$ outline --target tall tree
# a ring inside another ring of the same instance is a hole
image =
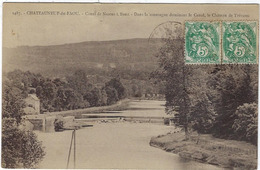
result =
[[[106,87],[110,87],[115,89],[117,92],[117,93],[119,100],[125,98],[126,96],[126,90],[122,83],[121,82],[119,78],[112,78],[110,81],[105,84]]]
[[[13,83],[13,81],[5,77],[3,79],[3,86],[2,109],[2,153],[1,151],[2,167],[5,168],[34,168],[43,158],[45,153],[41,144],[37,139],[36,135],[31,131],[28,132],[20,129],[19,126],[21,122],[21,118],[24,113],[23,109],[25,105],[23,101],[22,90],[18,87],[20,87],[20,83]]]
[[[201,96],[191,108],[190,119],[192,126],[192,128],[198,132],[199,133],[210,133],[212,129],[214,121],[215,121],[216,115],[214,108],[210,101],[205,93],[204,92]]]
[[[67,78],[68,84],[69,87],[76,91],[83,96],[88,92],[91,90],[92,86],[89,82],[85,71],[81,70],[77,70],[72,76],[68,76]]]
[[[89,102],[90,106],[100,106],[102,105],[101,101],[102,97],[102,93],[101,93],[100,89],[99,89],[96,87],[94,88],[84,96],[84,100],[85,99]]]
[[[246,103],[238,107],[235,113],[237,116],[237,118],[235,119],[233,124],[232,127],[234,129],[234,133],[237,137],[237,139],[249,141],[254,144],[257,145],[257,136],[258,130],[257,132],[258,121],[257,104],[255,103],[250,104]]]
[[[233,113],[235,113],[238,107],[245,103],[249,103],[256,102],[256,96],[252,85],[252,81],[251,77],[253,73],[253,66],[249,65],[250,66],[240,65],[227,65],[223,66],[220,66],[220,70],[213,74],[210,81],[213,82],[213,86],[217,92],[217,96],[214,100],[215,104],[215,109],[217,113],[216,121],[214,123],[214,135],[221,137],[236,139],[236,136],[234,135],[234,131],[232,127],[234,120],[237,119],[237,115]]]
[[[109,86],[105,86],[104,90],[106,91],[107,97],[107,104],[110,105],[115,103],[119,100],[117,90],[114,88]]]
[[[184,44],[184,39],[180,37],[176,38],[168,37],[170,38],[165,39],[165,43],[161,48],[157,56],[159,63],[159,69],[155,71],[152,75],[154,78],[158,78],[166,83],[165,93],[166,103],[166,107],[176,108],[176,106],[180,109],[178,110],[179,114],[179,118],[177,124],[183,126],[186,134],[186,140],[188,137],[188,126],[189,122],[190,102],[190,98],[188,92],[187,82],[188,78],[192,73],[191,68],[184,63],[184,48],[183,50]]]
[[[208,74],[209,70],[212,70],[213,66],[208,66],[204,68],[203,66],[196,66],[185,64],[184,49],[184,38],[181,36],[170,36],[170,35],[164,39],[164,42],[157,56],[159,63],[159,67],[156,71],[152,73],[152,77],[158,79],[156,80],[161,80],[161,84],[165,84],[166,112],[169,114],[174,114],[178,116],[175,122],[178,127],[180,125],[184,128],[185,132],[186,139],[188,139],[188,127],[193,126],[191,127],[201,133],[205,133],[209,132],[211,128],[216,116],[214,108],[212,103],[209,99],[213,96],[207,88],[207,82]],[[204,122],[204,125],[200,124]]]
[[[65,91],[63,87],[59,87],[57,91],[56,97],[54,102],[54,106],[56,109],[56,110],[60,111],[65,109],[66,107],[66,98]]]
[[[14,85],[13,82],[8,79],[4,78],[3,79],[3,84],[2,105],[2,117],[5,118],[15,118],[16,120],[16,122],[20,123],[21,119],[21,118],[24,114],[24,112],[22,108],[25,107],[25,104],[23,100],[22,91],[18,86],[17,88],[15,83]]]
[[[107,105],[107,101],[108,97],[106,91],[103,89],[101,89],[101,97],[100,102],[101,100],[101,106],[103,106]]]

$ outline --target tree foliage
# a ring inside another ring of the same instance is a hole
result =
[[[211,76],[209,81],[209,85],[216,94],[212,101],[214,102],[217,115],[216,119],[214,123],[214,129],[213,134],[218,137],[225,138],[238,139],[234,134],[234,130],[232,127],[234,120],[237,119],[237,115],[233,113],[235,113],[237,108],[245,103],[250,103],[258,101],[256,96],[257,90],[254,90],[252,84],[256,81],[251,78],[257,72],[254,72],[256,66],[250,65],[227,65],[223,66],[218,66]]]
[[[257,103],[258,83],[257,65],[189,65],[184,63],[184,40],[181,36],[176,38],[169,35],[169,37],[165,38],[162,46],[157,55],[159,65],[157,70],[156,70],[150,75],[166,87],[164,88],[166,103],[166,112],[169,114],[174,114],[178,116],[175,120],[176,125],[181,126],[185,129],[186,133],[189,124],[200,133],[211,133],[218,137],[245,140],[255,143],[256,137],[257,118],[250,120],[250,129],[245,128],[248,127],[240,121],[238,113],[242,112],[242,106],[246,103]],[[237,133],[243,126],[243,135],[238,135]],[[245,112],[250,115],[254,113],[245,108]],[[257,109],[254,114],[256,116]]]
[[[16,119],[7,118],[9,119],[3,119],[2,138],[2,167],[5,168],[35,168],[38,164],[43,158],[45,154],[44,149],[43,151],[42,142],[38,141],[37,137],[35,133],[31,131],[24,131],[19,129],[15,120]]]
[[[235,113],[235,114],[237,118],[235,119],[233,124],[232,127],[237,138],[241,140],[244,140],[249,141],[255,144],[256,146],[257,142],[257,134],[258,132],[257,127],[258,121],[257,104],[255,103],[250,104],[246,103],[241,106],[238,107]]]
[[[37,136],[31,131],[27,132],[18,128],[19,124],[21,123],[22,117],[24,114],[23,107],[25,106],[23,100],[24,99],[23,92],[26,88],[25,88],[23,83],[17,81],[17,74],[11,76],[12,79],[4,78],[3,84],[2,111],[2,157],[2,167],[7,168],[34,168],[43,158],[45,154],[41,142],[37,141]],[[15,73],[20,73],[19,71]]]
[[[14,109],[11,98],[17,99],[17,96],[21,96],[20,100],[14,100],[18,102],[20,101],[19,105],[23,104],[22,103],[22,98],[27,97],[28,93],[35,92],[37,96],[40,100],[41,113],[48,111],[49,112],[57,111],[78,109],[90,107],[101,106],[113,104],[119,100],[124,99],[127,95],[127,91],[122,83],[119,78],[113,78],[103,84],[99,84],[95,86],[89,81],[88,76],[83,70],[78,70],[71,75],[66,77],[66,79],[54,78],[55,79],[46,78],[39,74],[35,74],[28,72],[23,72],[19,70],[16,70],[7,74],[6,82],[4,88],[4,92],[8,94],[4,96],[11,99],[8,99],[9,103],[3,103],[7,105],[7,109]],[[9,91],[9,84],[14,84],[13,89]],[[7,112],[13,113],[9,111]]]
[[[116,103],[119,99],[117,90],[114,88],[109,86],[105,86],[105,90],[107,95],[107,104],[110,105]]]
[[[23,110],[21,108],[25,107],[24,106],[23,98],[22,94],[22,90],[14,84],[13,83],[13,82],[7,79],[6,79],[4,80],[3,81],[3,85],[2,104],[2,118],[15,118],[18,123],[20,123],[21,119],[21,115],[22,117],[24,114]]]
[[[184,64],[183,55],[183,48],[184,40],[180,38],[176,39],[169,38],[165,40],[165,43],[160,50],[157,56],[159,63],[159,69],[153,73],[153,77],[161,80],[165,82],[166,87],[165,89],[166,107],[173,107],[178,106],[179,118],[176,123],[184,127],[186,136],[187,138],[188,129],[188,125],[190,121],[188,115],[190,111],[191,102],[189,96],[187,80],[192,74],[191,68]]]
[[[108,87],[113,88],[117,91],[118,97],[119,100],[124,99],[126,96],[126,90],[122,83],[121,82],[119,78],[113,78],[105,84],[106,89]]]
[[[213,107],[206,94],[204,94],[196,103],[191,109],[190,116],[191,122],[193,129],[198,131],[200,133],[210,133],[212,129],[216,116],[216,114]]]

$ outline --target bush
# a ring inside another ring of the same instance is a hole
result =
[[[236,135],[238,139],[248,141],[256,145],[257,143],[257,130],[258,120],[257,104],[255,103],[250,104],[246,103],[241,106],[238,107],[235,113],[235,116],[237,116],[237,119],[235,119],[232,128],[234,129],[235,135]]]
[[[210,133],[213,126],[213,122],[215,121],[216,115],[211,103],[206,95],[203,95],[191,109],[190,118],[189,116],[192,126],[192,127],[195,131],[196,129],[198,133]]]
[[[116,90],[117,89],[115,89],[111,87],[107,86],[106,88],[105,86],[105,90],[107,95],[107,104],[110,105],[115,104],[118,100],[119,102],[118,94]]]
[[[15,120],[13,119],[4,119],[3,121],[2,138],[2,167],[5,168],[35,168],[38,164],[43,158],[45,154],[44,149],[43,151],[42,143],[37,140],[37,138],[36,134],[31,131],[24,131],[19,129]]]
[[[105,84],[105,87],[106,89],[110,87],[110,88],[115,89],[117,94],[118,100],[120,100],[126,98],[126,94],[127,95],[125,87],[124,87],[119,78],[112,78],[110,81]]]

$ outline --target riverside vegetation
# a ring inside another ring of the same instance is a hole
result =
[[[20,128],[22,121],[22,116],[25,114],[23,108],[25,107],[24,98],[26,98],[29,93],[36,93],[37,97],[40,99],[41,103],[40,109],[42,113],[45,111],[51,112],[56,111],[89,108],[96,106],[101,108],[98,110],[107,109],[122,109],[127,106],[127,102],[121,102],[122,104],[116,105],[109,107],[111,105],[127,97],[126,90],[119,78],[113,78],[100,87],[96,87],[88,82],[85,72],[81,70],[77,71],[65,81],[58,79],[52,79],[45,78],[39,74],[34,74],[28,71],[27,72],[23,72],[18,69],[3,76],[3,82],[2,115],[3,121],[2,128],[2,168],[35,168],[40,161],[44,158],[45,153],[41,142],[37,138],[34,132],[30,131],[26,131]],[[107,106],[105,107],[101,107],[99,106]]]
[[[185,140],[185,136],[184,132],[177,132],[175,133],[169,133],[165,135],[160,135],[151,139],[150,144],[151,146],[159,148],[171,153],[178,154],[182,158],[186,159],[190,159],[201,162],[210,164],[215,165],[226,168],[232,168],[236,167],[239,169],[257,169],[257,153],[256,146],[242,141],[231,140],[215,138],[209,134],[202,134],[201,133],[199,137],[198,134],[194,133],[191,135],[189,140]]]
[[[3,77],[2,86],[3,90],[2,97],[2,116],[3,120],[2,137],[2,167],[7,168],[32,168],[37,166],[38,162],[44,158],[44,149],[33,133],[28,133],[19,129],[24,113],[23,109],[25,105],[23,101],[30,93],[35,93],[40,100],[40,113],[48,112],[52,113],[62,111],[78,109],[93,109],[99,107],[101,109],[115,109],[114,104],[127,97],[141,97],[146,94],[162,94],[163,90],[161,85],[154,86],[149,79],[149,73],[155,66],[155,61],[151,57],[156,49],[158,41],[148,44],[147,39],[134,39],[132,40],[125,40],[102,42],[88,42],[50,46],[35,46],[31,47],[25,46],[13,48],[3,48]],[[27,144],[33,143],[37,150],[31,150],[26,147],[22,147],[22,141],[28,137]],[[29,164],[24,155],[31,155]],[[116,109],[122,109],[126,106],[119,105]],[[16,139],[12,137],[17,136],[18,134],[21,138]],[[4,127],[12,127],[10,130]],[[23,148],[17,151],[17,148]]]
[[[172,37],[170,33],[168,38],[163,39],[164,43],[157,55],[159,66],[157,70],[152,73],[152,76],[155,80],[165,84],[166,112],[176,117],[174,122],[176,126],[182,127],[185,133],[175,134],[170,134],[163,137],[159,137],[151,139],[151,144],[167,150],[179,153],[184,157],[185,153],[180,150],[184,150],[193,154],[200,151],[202,145],[191,142],[190,132],[195,131],[199,134],[198,138],[204,134],[210,134],[218,138],[232,140],[245,141],[253,144],[255,151],[257,143],[257,135],[258,113],[257,109],[258,97],[258,65],[230,65],[226,64],[222,65],[189,65],[184,63],[184,40],[182,36]],[[252,167],[256,167],[256,156],[243,158],[235,151],[230,151],[227,153],[211,149],[210,152],[217,155],[215,159],[221,159],[226,158],[225,156],[221,158],[220,154],[229,155],[229,159],[233,155],[234,164],[228,164],[234,167],[246,166],[253,162]],[[248,144],[241,143],[237,147],[244,147]],[[208,140],[216,140],[216,138],[205,138]],[[224,146],[226,140],[221,140]],[[201,149],[208,153],[209,150]],[[208,156],[202,156],[205,160]],[[192,155],[187,157],[193,159]]]
[[[3,120],[2,141],[2,167],[8,168],[17,167],[34,167],[44,156],[44,150],[36,137],[18,129],[20,123],[24,105],[23,100],[30,93],[36,93],[41,102],[41,112],[49,112],[88,108],[110,105],[126,97],[140,97],[145,94],[165,94],[166,104],[166,110],[168,114],[178,115],[174,125],[183,127],[185,136],[181,142],[188,144],[191,139],[189,131],[194,130],[201,134],[211,134],[215,137],[224,139],[241,140],[257,145],[257,120],[258,65],[185,65],[183,52],[184,38],[175,36],[175,38],[168,38],[162,43],[156,40],[147,45],[147,40],[140,39],[105,42],[95,42],[43,47],[22,47],[3,50],[3,69],[8,72],[3,72],[2,116]],[[162,44],[157,55],[159,68],[150,75],[155,82],[152,86],[149,74],[155,68],[156,60],[151,58],[158,49],[159,44]],[[33,150],[21,146],[24,136],[30,138],[26,144],[35,146]],[[23,153],[33,155],[28,163]],[[6,127],[13,127],[14,131],[9,131]],[[10,68],[20,68],[20,70],[7,70]],[[32,70],[36,73],[25,71],[21,70]],[[17,134],[21,134],[19,138],[14,138]],[[113,43],[117,48],[112,49]],[[22,148],[17,152],[16,148]],[[102,62],[98,61],[103,58]],[[82,62],[86,60],[90,62]]]

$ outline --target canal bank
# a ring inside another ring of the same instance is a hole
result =
[[[164,151],[150,146],[149,142],[152,136],[171,131],[172,127],[157,124],[145,123],[121,122],[115,123],[96,123],[93,127],[80,129],[76,131],[76,168],[79,169],[166,169],[170,170],[174,169],[178,170],[182,169],[203,170],[218,170],[222,168],[211,165],[208,165],[193,161],[188,161],[181,158],[177,155],[170,153]],[[71,141],[72,131],[62,131],[64,132],[45,133],[41,132],[37,132],[38,138],[42,141],[46,151],[46,156],[38,168],[51,169],[65,169],[69,152],[70,143]],[[73,153],[71,157],[69,168],[73,168]]]
[[[215,138],[210,135],[201,135],[199,136],[196,134],[191,135],[189,140],[185,140],[185,136],[184,132],[175,132],[164,135],[160,135],[156,137],[152,137],[150,141],[150,145],[154,147],[159,148],[171,153],[177,154],[182,158],[193,160],[209,164],[216,165],[221,167],[233,169],[233,168],[240,169],[257,169],[257,146],[241,141],[227,140]]]
[[[152,147],[149,144],[151,137],[167,133],[173,130],[174,127],[156,123],[144,123],[124,121],[112,122],[105,122],[96,121],[93,127],[83,128],[76,131],[76,168],[79,169],[176,169],[209,170],[207,169],[216,170],[223,169],[216,166],[204,164],[197,162],[183,159],[177,155]],[[68,157],[72,133],[72,131],[45,133],[37,131],[38,139],[43,142],[43,146],[45,147],[46,155],[38,168],[51,169],[61,169],[66,168],[67,159]],[[129,108],[119,113],[128,116],[165,116],[164,107],[165,102],[161,101],[131,101],[129,104]],[[69,168],[73,168],[73,156],[71,156],[70,164]]]
[[[117,112],[127,109],[130,101],[129,99],[124,99],[112,105],[107,106],[93,107],[82,109],[71,110],[56,112],[45,112],[44,114],[32,115],[26,115],[22,117],[23,119],[23,127],[21,128],[28,130],[37,130],[45,132],[54,132],[55,130],[54,123],[56,119],[63,122],[62,123],[65,129],[72,129],[79,128],[83,126],[87,126],[90,119],[86,121],[82,119],[82,115],[87,114],[100,113],[113,111],[111,112],[119,111]]]

